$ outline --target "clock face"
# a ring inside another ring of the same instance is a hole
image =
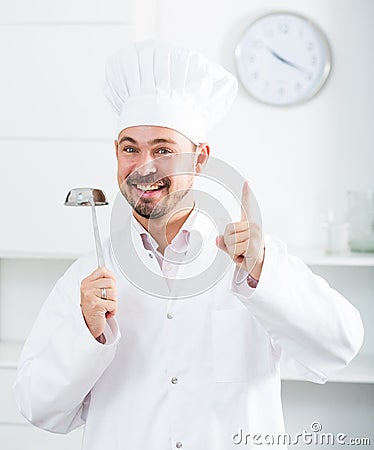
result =
[[[308,20],[298,15],[287,13],[274,13],[261,17],[250,26],[242,37],[236,49],[236,59],[239,76],[244,86],[256,99],[269,104],[280,106],[294,104],[310,98],[320,89],[326,80],[330,71],[331,63],[330,50],[326,39],[318,27]]]

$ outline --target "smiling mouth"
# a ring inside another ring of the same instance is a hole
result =
[[[130,183],[131,187],[135,188],[142,196],[145,195],[147,196],[153,194],[157,193],[157,192],[170,186],[170,184],[169,180],[164,178],[165,179],[161,179],[154,182],[132,182]]]
[[[145,192],[147,192],[159,190],[165,187],[165,185],[164,183],[160,183],[146,184],[140,183],[138,184],[132,184],[139,190]]]

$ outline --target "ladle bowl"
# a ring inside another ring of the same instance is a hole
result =
[[[65,201],[65,206],[91,206],[92,202],[97,206],[108,205],[106,197],[103,191],[99,189],[95,188],[73,188],[68,194]]]
[[[66,198],[65,202],[65,206],[91,206],[94,235],[95,240],[98,264],[98,267],[102,267],[105,265],[100,237],[99,232],[96,214],[95,206],[100,206],[109,204],[103,191],[99,189],[93,188],[75,188],[70,190]]]

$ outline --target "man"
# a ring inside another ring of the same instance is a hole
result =
[[[158,42],[145,42],[120,51],[109,61],[107,71],[107,96],[119,114],[118,136],[115,143],[120,191],[134,212],[127,222],[119,212],[117,220],[126,222],[104,245],[106,268],[95,269],[94,254],[80,258],[58,282],[43,307],[21,355],[15,393],[21,413],[36,426],[58,433],[66,433],[85,423],[83,449],[141,449],[160,450],[179,448],[198,450],[226,450],[238,447],[238,430],[243,429],[247,435],[276,436],[284,432],[280,392],[280,357],[290,359],[302,379],[324,384],[330,373],[344,367],[358,352],[363,336],[361,319],[356,309],[322,279],[314,274],[298,259],[288,255],[284,243],[266,236],[264,245],[259,225],[255,223],[254,206],[247,182],[243,186],[240,221],[227,224],[223,235],[218,236],[214,225],[195,200],[193,178],[203,172],[210,155],[205,132],[229,109],[238,87],[233,76],[198,53]],[[232,262],[228,270],[222,270],[222,261]]]

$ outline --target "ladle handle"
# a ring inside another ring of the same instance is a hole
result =
[[[99,268],[104,266],[105,265],[104,260],[103,253],[99,231],[97,220],[96,212],[94,203],[91,203],[92,218],[93,224],[94,235],[96,247],[98,266]]]

